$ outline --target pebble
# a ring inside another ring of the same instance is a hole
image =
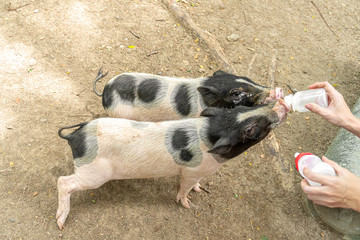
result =
[[[240,36],[236,34],[232,34],[229,36],[227,36],[228,41],[230,41],[234,42],[240,39]]]
[[[39,12],[39,9],[35,9],[37,10],[34,10],[34,14],[35,13]]]
[[[15,223],[15,219],[14,218],[10,218],[9,221],[13,223],[14,221]]]
[[[41,118],[40,121],[41,122],[43,123],[47,121],[47,119],[43,118]]]
[[[37,61],[33,58],[31,58],[29,62],[29,65],[32,66],[36,65]]]
[[[205,69],[201,68],[199,68],[198,71],[200,73],[205,73]]]

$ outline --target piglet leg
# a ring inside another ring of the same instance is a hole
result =
[[[196,192],[195,188],[200,190],[199,186],[200,186],[199,182],[201,179],[201,177],[188,175],[183,173],[181,177],[180,188],[180,189],[177,195],[177,202],[179,202],[180,201],[182,205],[186,208],[190,208],[190,204],[189,206],[190,201],[187,196],[193,187]]]
[[[201,192],[201,187],[200,183],[197,183],[192,189],[196,192]]]
[[[63,176],[59,177],[58,182],[58,208],[56,216],[57,220],[57,224],[60,229],[62,229],[64,225],[68,215],[70,211],[70,197],[71,193],[84,190],[91,189],[95,189],[99,187],[103,184],[111,179],[111,175],[110,171],[99,171],[100,168],[99,163],[87,165],[78,169],[75,174],[68,176]]]

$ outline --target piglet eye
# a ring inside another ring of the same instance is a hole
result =
[[[253,125],[249,127],[245,130],[245,134],[248,138],[252,138],[255,137],[256,133],[257,134],[258,127],[255,123],[255,125]]]
[[[240,96],[241,92],[237,91],[236,91],[232,93],[232,96],[236,97]]]
[[[250,136],[253,131],[253,128],[248,128],[246,131],[246,135]]]

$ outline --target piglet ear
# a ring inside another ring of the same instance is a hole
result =
[[[208,117],[213,116],[217,115],[216,114],[216,112],[214,108],[207,108],[203,110],[200,114],[200,116]]]
[[[231,149],[231,145],[230,138],[228,137],[221,137],[215,144],[212,149],[207,152],[211,153],[220,154],[224,154],[229,153]]]
[[[219,70],[215,72],[214,72],[213,76],[218,76],[227,74],[229,74],[224,71],[220,70]]]
[[[210,106],[214,104],[217,100],[218,90],[216,88],[209,86],[200,86],[196,89],[199,91],[203,98],[205,102],[209,104]]]

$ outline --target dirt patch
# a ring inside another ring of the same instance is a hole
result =
[[[230,161],[214,175],[203,179],[202,184],[212,192],[192,193],[192,201],[199,207],[188,210],[175,203],[178,186],[178,178],[112,181],[93,191],[78,192],[72,196],[71,212],[63,232],[57,229],[55,217],[57,202],[56,181],[59,176],[72,174],[73,168],[70,147],[56,135],[59,127],[74,124],[105,115],[100,99],[92,92],[92,82],[99,67],[109,70],[109,76],[128,71],[184,77],[198,77],[211,74],[220,67],[209,52],[174,18],[160,0],[146,1],[87,1],[65,0],[55,3],[34,0],[29,2],[15,1],[2,3],[0,10],[0,88],[2,92],[0,114],[0,193],[1,224],[0,239],[52,239],[61,237],[65,239],[254,239],[325,239],[338,239],[342,236],[306,214],[302,206],[299,174],[294,170],[293,153],[297,151],[308,151],[322,156],[339,130],[312,113],[291,114],[285,123],[274,131],[280,147],[279,161],[273,162],[267,145],[259,144],[251,148],[236,161]],[[315,1],[324,18],[310,1],[272,1],[202,0],[194,2],[181,0],[179,4],[201,28],[211,33],[223,48],[226,56],[239,74],[249,77],[259,84],[268,85],[269,65],[276,50],[275,85],[287,89],[287,84],[302,91],[315,81],[331,81],[343,95],[350,107],[354,104],[359,95],[359,17],[360,3],[356,1],[339,2]],[[232,34],[240,35],[237,41],[226,40]],[[103,80],[98,88],[105,85]]]

